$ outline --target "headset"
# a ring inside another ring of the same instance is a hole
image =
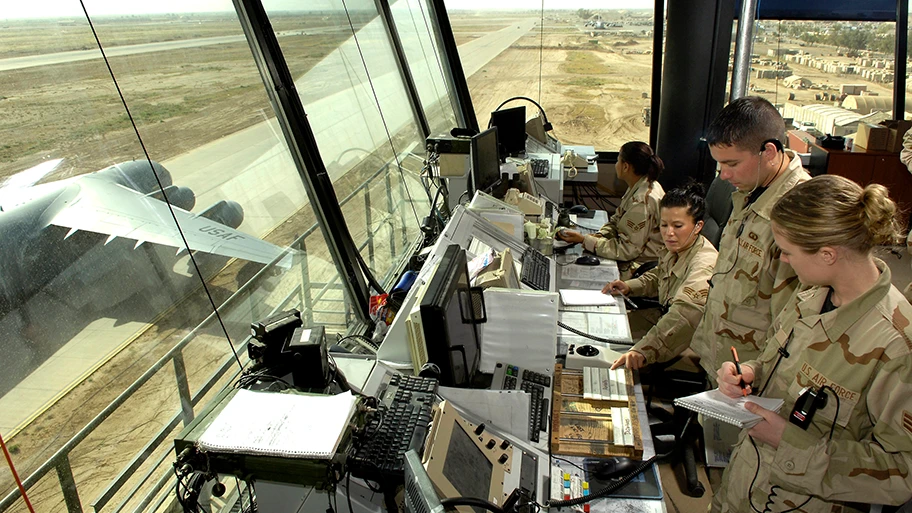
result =
[[[548,120],[548,119],[544,109],[539,103],[532,99],[524,96],[514,96],[504,101],[493,110],[497,111],[505,105],[510,102],[516,100],[525,100],[535,105],[539,110],[541,114],[543,119],[543,123],[544,131],[548,132],[552,130],[553,128],[552,124]],[[492,125],[492,121],[489,121],[489,129]]]

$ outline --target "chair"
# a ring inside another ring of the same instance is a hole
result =
[[[652,399],[657,396],[668,400],[701,392],[706,389],[706,375],[695,361],[685,353],[665,363],[650,365],[648,375],[642,378],[651,385],[647,399],[647,410],[650,420],[650,427],[657,453],[666,453],[674,448],[676,452],[671,462],[683,462],[683,469],[685,480],[684,492],[693,497],[701,497],[705,492],[705,486],[700,482],[696,462],[695,448],[698,440],[702,439],[702,430],[695,419],[691,421],[686,432],[681,433],[691,412],[682,408],[676,408],[670,413],[663,408],[652,406]]]
[[[717,176],[710,185],[706,197],[706,212],[702,234],[718,249],[721,237],[722,231],[732,211],[733,207],[731,200],[731,195],[734,191],[735,187]]]

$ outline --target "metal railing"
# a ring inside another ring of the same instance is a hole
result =
[[[22,482],[27,492],[54,469],[69,513],[83,512],[78,489],[70,463],[70,454],[112,414],[169,363],[173,366],[180,403],[174,416],[132,458],[90,505],[95,512],[104,510],[135,473],[163,444],[180,422],[187,426],[195,417],[194,408],[233,367],[232,382],[239,373],[233,355],[228,355],[194,395],[190,393],[183,350],[217,318],[214,311],[194,328]],[[299,248],[305,256],[301,268],[303,282],[267,312],[259,312],[259,302],[251,300],[256,296],[254,285],[265,281],[280,257],[262,269],[227,299],[218,309],[220,314],[241,311],[243,296],[251,298],[245,309],[252,321],[293,306],[300,306],[307,323],[313,324],[313,313],[343,314],[346,327],[352,318],[347,299],[334,299],[326,296],[332,290],[344,291],[337,272],[331,280],[324,282],[310,280],[306,247],[307,238],[320,229],[315,222],[292,243],[291,247]],[[407,215],[402,205],[409,203],[404,176],[400,175],[398,201],[393,202],[392,170],[388,162],[339,202],[343,207],[363,191],[367,239],[357,247],[360,253],[366,246],[371,269],[376,266],[375,236],[383,226],[390,225],[389,254],[391,259],[396,256],[396,238],[392,217],[399,215],[403,255],[408,244]],[[134,510],[144,511],[173,476],[160,468],[170,453],[170,449],[161,452],[135,485],[129,490],[113,511],[121,511],[142,492],[146,493]],[[380,174],[384,174],[384,188],[389,211],[378,220],[378,229],[372,230],[371,187]],[[0,501],[0,513],[6,512],[21,496],[19,490],[15,489]],[[314,310],[320,302],[343,302],[343,310]],[[386,275],[378,279],[387,284],[398,266],[390,265]],[[163,473],[153,486],[148,487],[148,480],[159,472]],[[242,352],[249,341],[249,335],[235,349]],[[169,495],[162,495],[158,502],[159,506]]]

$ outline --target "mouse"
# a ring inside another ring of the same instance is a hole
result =
[[[591,472],[598,480],[605,480],[624,477],[637,467],[637,462],[627,457],[612,457],[600,461],[591,467]]]
[[[576,205],[569,208],[569,213],[574,214],[584,214],[588,213],[589,209],[584,205]]]
[[[579,265],[593,266],[594,265],[600,265],[600,261],[597,256],[589,255],[583,255],[576,259],[575,263]]]

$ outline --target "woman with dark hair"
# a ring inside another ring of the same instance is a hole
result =
[[[890,268],[872,254],[875,247],[893,243],[897,235],[896,208],[885,187],[873,183],[863,188],[846,178],[823,174],[794,187],[780,198],[770,213],[772,231],[783,261],[790,264],[803,286],[777,316],[760,347],[765,348],[757,358],[739,365],[725,361],[717,372],[719,390],[731,398],[751,394],[784,400],[784,405],[778,413],[747,402],[744,407],[762,417],[761,422],[742,432],[713,503],[713,511],[800,511],[808,513],[869,511],[869,504],[900,505],[912,499],[912,318],[912,307],[891,282]]]
[[[693,334],[702,317],[708,290],[708,282],[716,261],[717,252],[710,242],[700,234],[704,223],[705,205],[703,189],[699,184],[691,183],[682,188],[672,190],[662,198],[660,230],[667,251],[659,261],[658,266],[639,277],[628,281],[616,280],[606,285],[601,292],[646,297],[657,297],[664,311],[662,317],[634,347],[615,361],[612,368],[623,366],[632,369],[638,369],[652,363],[669,361],[689,346]]]
[[[579,232],[567,230],[558,231],[558,237],[567,242],[582,243],[586,249],[600,256],[618,261],[622,277],[628,277],[634,268],[630,263],[657,261],[662,250],[662,242],[659,230],[659,203],[664,195],[662,187],[656,180],[664,168],[663,162],[646,143],[635,141],[624,144],[621,148],[615,168],[618,177],[629,185],[615,213],[597,234],[583,236]]]

